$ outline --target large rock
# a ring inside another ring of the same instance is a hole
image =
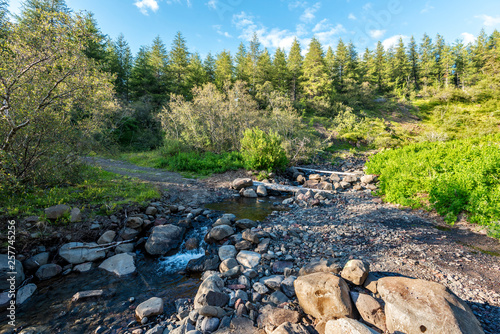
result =
[[[248,229],[255,227],[257,227],[258,224],[254,221],[249,219],[240,219],[235,222],[236,227],[237,227],[243,230]]]
[[[143,225],[144,221],[142,218],[138,217],[129,217],[126,221],[125,226],[129,228],[136,229],[138,229]]]
[[[134,273],[136,269],[134,262],[134,257],[127,253],[122,253],[113,256],[105,260],[99,267],[100,268],[115,274],[120,277],[128,275]]]
[[[320,320],[330,320],[343,317],[353,317],[353,309],[350,298],[348,285],[344,280],[330,273],[314,273],[309,275],[301,276],[295,280],[294,285],[296,294],[300,305],[305,312]]]
[[[45,280],[49,279],[58,275],[62,272],[62,267],[56,264],[45,264],[38,269],[35,275],[39,280]]]
[[[23,304],[27,300],[33,295],[37,288],[36,284],[30,283],[29,283],[18,290],[16,296],[16,304],[19,305]]]
[[[47,264],[49,259],[50,253],[48,252],[44,252],[36,255],[28,259],[23,262],[23,266],[26,273],[29,273],[36,272],[40,266]]]
[[[386,277],[378,280],[377,288],[379,293],[385,302],[385,308],[387,329],[391,332],[400,332],[408,334],[435,333],[445,333],[449,334],[470,333],[479,334],[484,333],[479,322],[467,305],[445,287],[440,284],[423,280],[400,277]]]
[[[375,181],[376,177],[375,175],[366,175],[362,176],[360,180],[362,183],[369,184]]]
[[[262,185],[259,185],[257,188],[256,192],[258,196],[262,197],[266,197],[268,195],[266,187]]]
[[[240,251],[236,257],[236,260],[242,265],[246,268],[253,268],[257,266],[260,262],[261,258],[261,254],[255,252],[249,251]]]
[[[223,261],[227,259],[234,258],[236,257],[237,252],[236,248],[232,245],[224,245],[219,248],[218,253],[220,260]]]
[[[301,276],[319,272],[333,273],[338,274],[341,270],[341,266],[332,259],[322,259],[318,260],[312,261],[300,269],[299,274]]]
[[[326,323],[325,334],[376,334],[379,333],[357,321],[353,319],[345,318],[335,320],[331,320]]]
[[[135,311],[136,316],[141,320],[145,317],[149,317],[161,314],[163,313],[163,302],[162,298],[154,297],[138,305]]]
[[[71,208],[67,205],[61,204],[59,205],[53,206],[45,209],[44,211],[46,218],[52,220],[56,220],[66,215],[70,215]]]
[[[206,278],[202,283],[199,288],[194,300],[194,305],[195,309],[199,308],[206,305],[203,301],[205,300],[206,296],[210,291],[219,293],[223,293],[224,282],[218,275],[214,274]],[[217,305],[211,305],[214,306],[219,306]]]
[[[210,239],[217,241],[223,240],[223,239],[228,237],[234,234],[234,230],[231,226],[223,225],[218,225],[220,226],[216,226],[210,230],[208,237]]]
[[[171,250],[176,248],[182,242],[182,238],[184,231],[183,229],[175,225],[167,224],[168,225],[157,226],[153,228],[152,232],[145,245],[145,248],[148,253],[152,255],[164,255]]]
[[[386,319],[384,311],[382,306],[377,300],[367,294],[352,292],[350,294],[355,306],[363,320],[367,323],[373,325],[383,331],[387,330],[386,329]]]
[[[92,262],[101,259],[105,258],[106,254],[105,251],[94,247],[98,246],[97,243],[88,243],[72,242],[63,245],[59,250],[59,255],[63,258],[68,262],[72,264],[78,264],[86,262]]]
[[[109,230],[107,231],[101,235],[97,242],[98,245],[104,244],[111,243],[114,239],[116,236],[116,232],[111,230]]]
[[[265,328],[266,332],[270,332],[284,323],[288,322],[293,323],[298,323],[300,319],[300,315],[297,311],[287,310],[288,309],[276,308],[268,305],[260,309],[260,314],[257,320],[258,327],[262,329]]]
[[[8,255],[0,254],[0,290],[9,290],[11,283],[7,280],[12,276],[7,273],[14,271],[12,269],[11,271]],[[25,273],[24,275],[23,267],[21,262],[15,259],[15,287],[19,286],[25,278]]]
[[[285,323],[284,323],[274,330],[271,334],[307,334],[311,333],[307,330],[307,328],[301,324],[296,324],[288,322],[287,322]]]
[[[251,198],[257,198],[258,196],[254,189],[250,188],[244,190],[242,195],[244,196],[242,197]]]
[[[369,273],[369,268],[368,264],[364,263],[362,260],[349,260],[345,265],[341,273],[341,277],[350,282],[356,285],[362,285],[367,277]]]
[[[248,178],[238,178],[233,181],[232,186],[234,189],[239,190],[243,188],[245,188],[253,186],[253,182],[252,179]]]
[[[71,223],[80,222],[82,219],[82,215],[80,209],[75,207],[75,208],[72,209],[70,213],[70,221]]]
[[[206,271],[215,270],[219,267],[220,261],[218,256],[216,255],[211,255],[207,256],[203,256],[199,258],[193,259],[191,259],[188,263],[186,267],[186,272],[189,273],[200,273]]]

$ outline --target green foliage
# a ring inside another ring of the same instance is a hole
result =
[[[5,214],[9,216],[26,215],[41,215],[44,208],[59,204],[76,205],[80,207],[91,205],[96,205],[107,208],[116,208],[120,205],[132,202],[136,203],[140,203],[160,197],[159,191],[150,184],[142,182],[138,180],[114,174],[95,167],[85,166],[81,166],[77,177],[73,183],[50,188],[44,188],[34,187],[27,189],[21,193],[3,192],[0,188],[0,214]]]
[[[367,164],[367,173],[380,175],[380,193],[384,195],[387,201],[411,207],[435,208],[450,223],[455,222],[459,214],[466,212],[471,222],[488,225],[492,234],[500,238],[500,134],[495,134],[476,138],[442,142],[412,144],[399,149],[384,151],[372,157]]]
[[[241,150],[245,166],[250,169],[263,170],[271,171],[284,169],[288,163],[285,151],[281,146],[282,138],[276,133],[271,130],[268,134],[257,127],[251,129],[247,129],[244,133],[243,139],[241,141]]]

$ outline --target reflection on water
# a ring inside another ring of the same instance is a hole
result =
[[[207,208],[213,210],[222,211],[228,213],[236,214],[237,219],[247,219],[263,221],[273,211],[283,211],[288,209],[280,204],[286,197],[270,197],[252,198],[238,197],[234,198],[228,199],[218,203],[211,203],[204,206]]]

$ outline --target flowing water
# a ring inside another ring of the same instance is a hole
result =
[[[38,288],[34,295],[16,311],[16,328],[26,328],[20,332],[26,334],[51,333],[67,333],[76,334],[93,333],[97,327],[102,326],[112,329],[124,328],[135,319],[134,309],[137,304],[152,297],[161,297],[166,305],[166,312],[173,311],[173,302],[179,298],[193,298],[200,283],[199,279],[182,275],[178,272],[185,268],[189,260],[203,256],[205,245],[202,241],[199,248],[194,250],[186,250],[183,243],[175,255],[154,259],[146,256],[140,252],[136,252],[136,261],[137,273],[125,278],[119,278],[103,270],[95,268],[88,272],[78,274],[74,273],[47,281],[37,283]],[[207,204],[205,208],[235,214],[239,220],[245,218],[262,221],[273,211],[286,209],[278,205],[283,199],[271,197],[258,199],[240,198],[231,199],[218,203]],[[109,296],[96,299],[72,303],[72,297],[76,292],[89,290],[105,290]],[[202,240],[207,230],[207,226],[198,226],[185,236],[185,240],[193,236]],[[7,322],[6,313],[0,313],[0,333],[14,333],[12,328]],[[134,302],[128,301],[131,297],[135,298]]]

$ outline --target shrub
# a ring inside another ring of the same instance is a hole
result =
[[[272,131],[268,134],[256,127],[251,129],[247,129],[244,133],[244,137],[241,141],[241,150],[244,162],[247,168],[251,169],[264,170],[270,171],[284,169],[288,163],[288,160],[285,153],[285,150],[281,147],[282,139],[278,134]]]

